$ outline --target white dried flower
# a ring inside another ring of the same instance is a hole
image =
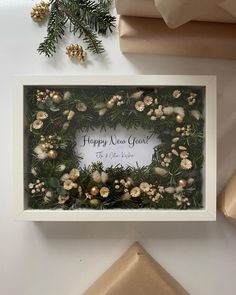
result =
[[[187,158],[188,158],[189,154],[187,151],[182,151],[180,154],[180,158],[184,159]]]
[[[110,192],[109,188],[106,187],[102,187],[100,190],[100,194],[103,198],[107,198],[108,197]]]
[[[152,104],[153,102],[153,98],[150,96],[145,96],[143,100],[145,105],[147,105],[147,106]]]
[[[169,115],[173,114],[174,110],[174,108],[170,106],[169,107],[165,107],[163,108],[163,112],[165,115]]]
[[[190,185],[194,183],[194,178],[189,178],[188,181],[189,186]]]
[[[177,157],[179,155],[177,151],[174,149],[172,149],[172,154],[176,155]]]
[[[100,109],[99,112],[99,116],[103,116],[107,111],[107,108],[102,108],[104,109]]]
[[[181,91],[177,90],[175,90],[172,94],[173,97],[175,98],[179,98],[181,95]]]
[[[66,91],[63,96],[63,99],[66,101],[70,99],[71,97],[71,93],[68,91]]]
[[[176,137],[172,139],[172,141],[173,143],[177,143],[179,141],[179,137]]]
[[[179,146],[179,149],[182,150],[187,150],[187,148],[183,146]]]
[[[71,179],[67,179],[66,181],[65,179],[63,186],[65,190],[72,190],[70,189],[74,188],[74,184],[72,180]]]
[[[37,120],[39,119],[35,120],[32,124],[33,129],[39,129],[43,127],[43,121],[41,120]]]
[[[108,180],[108,174],[106,172],[102,172],[101,175],[101,179],[102,183],[106,183]]]
[[[174,112],[179,115],[183,118],[185,117],[185,112],[183,107],[174,107]]]
[[[141,192],[140,188],[138,187],[134,187],[130,192],[131,196],[135,198],[140,196]]]
[[[74,168],[70,171],[69,175],[70,179],[74,181],[80,176],[80,171],[78,169]]]
[[[192,168],[192,162],[188,159],[182,159],[182,160],[180,164],[181,168],[185,170],[188,170]]]
[[[144,110],[145,106],[144,102],[142,101],[137,101],[135,104],[135,109],[140,112],[142,112]]]
[[[148,192],[150,189],[150,185],[146,182],[142,182],[139,187],[140,187],[141,191],[146,192]]]
[[[142,95],[144,92],[145,91],[136,91],[138,92],[133,92],[135,93],[131,94],[130,98],[137,99],[139,99]]]
[[[175,188],[173,187],[167,187],[166,189],[165,187],[165,192],[170,193],[168,194],[173,194],[175,192]]]
[[[153,121],[158,119],[156,118],[158,117],[153,116],[152,115],[150,119]]]
[[[61,182],[62,180],[63,182],[69,179],[69,177],[70,177],[68,173],[64,174],[63,174],[61,178]]]
[[[191,113],[193,117],[197,120],[199,120],[201,117],[201,113],[197,110],[192,110]]]
[[[36,168],[32,167],[31,170],[31,172],[35,177],[37,174]]]
[[[48,118],[48,114],[47,113],[43,111],[39,111],[38,113],[37,111],[36,118],[38,120],[44,120]]]
[[[184,190],[182,186],[178,186],[177,188],[176,186],[176,193],[180,193]]]
[[[63,125],[63,129],[65,130],[68,129],[69,125],[69,122],[65,122]]]
[[[159,106],[158,108],[154,110],[155,115],[158,119],[159,118],[163,115],[162,106]]]
[[[68,121],[72,120],[73,116],[74,118],[75,112],[71,110],[72,111],[69,111],[67,118]]]
[[[93,180],[97,183],[100,183],[101,181],[101,175],[98,170],[97,170],[93,172],[92,175]]]
[[[66,166],[63,164],[61,164],[56,167],[56,171],[61,172],[65,170]]]
[[[87,106],[82,102],[79,101],[76,105],[76,109],[80,112],[85,112],[87,110]]]
[[[155,169],[155,173],[160,176],[163,176],[167,174],[169,172],[163,168],[157,167]]]

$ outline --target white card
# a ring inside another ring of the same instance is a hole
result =
[[[76,139],[77,144],[75,148],[77,153],[83,158],[80,164],[82,166],[86,165],[91,165],[92,162],[102,162],[105,168],[115,165],[122,164],[120,165],[127,166],[129,165],[134,166],[142,166],[149,165],[152,161],[153,150],[160,142],[159,138],[148,131],[140,128],[138,129],[125,129],[124,127],[118,126],[115,130],[113,129],[106,128],[106,131],[98,129],[85,132],[77,132]]]

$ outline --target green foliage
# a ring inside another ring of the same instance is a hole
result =
[[[52,0],[50,3],[50,12],[47,30],[47,35],[44,40],[39,46],[38,51],[40,54],[44,54],[48,57],[51,57],[56,51],[56,47],[60,39],[62,39],[65,33],[65,29],[68,24],[70,32],[82,39],[87,46],[88,50],[95,54],[99,54],[103,52],[104,48],[101,41],[98,36],[99,34],[106,35],[109,30],[111,33],[115,25],[115,17],[111,16],[109,10],[111,1],[102,0],[97,3],[91,0]]]
[[[34,86],[27,94],[28,112],[27,111],[29,145],[28,150],[31,155],[31,159],[26,177],[28,183],[45,182],[45,188],[43,192],[34,192],[26,186],[30,199],[31,207],[40,209],[51,208],[73,209],[80,208],[109,209],[116,208],[166,208],[185,209],[202,208],[202,176],[201,171],[203,166],[204,122],[202,116],[198,121],[192,114],[193,109],[203,115],[204,109],[204,89],[200,87],[179,87],[181,98],[174,98],[172,94],[176,87],[159,87],[158,92],[153,88],[144,88],[113,86],[81,86],[81,87],[50,89],[53,93],[57,92],[62,98],[65,92],[69,90],[71,94],[70,99],[55,103],[49,94],[44,102],[38,100],[37,90]],[[75,135],[77,131],[111,128],[115,129],[119,124],[127,129],[134,128],[141,128],[159,138],[162,142],[154,148],[151,164],[143,167],[135,166],[112,166],[104,169],[102,163],[97,162],[85,167],[80,167],[80,162],[82,155],[75,153]],[[145,191],[141,191],[140,197],[124,199],[124,193],[147,182],[156,190],[162,190],[160,198],[155,202]],[[163,110],[165,107],[182,108],[185,113],[183,122],[176,122],[176,112],[152,120],[149,112],[161,106]],[[54,137],[53,148],[58,153],[55,159],[48,158],[40,159],[34,149],[47,141],[50,136]],[[64,187],[63,175],[69,174],[72,168],[79,168],[80,176],[74,181],[75,187],[68,190]],[[40,111],[48,113],[48,118],[44,120],[42,128],[35,130],[32,126]],[[99,190],[106,185],[110,192],[108,198],[103,198],[99,193],[95,198],[90,192],[95,185]],[[191,162],[191,168],[185,169],[181,167],[182,158],[180,156],[183,146],[187,153],[187,157]],[[136,101],[144,101],[146,96],[150,96],[153,102],[149,105],[145,105],[144,110],[139,112],[136,108]],[[105,173],[109,176],[106,182],[96,182],[92,176],[95,171],[99,173]],[[106,104],[115,96],[119,96],[123,104],[118,104],[119,100],[109,109]],[[188,99],[192,92],[196,93],[196,102],[192,105],[188,104]],[[124,186],[120,185],[121,180],[128,181],[129,178],[133,181],[126,190]],[[166,174],[162,176],[155,173],[156,168],[166,169]],[[178,182],[183,179],[189,182],[181,191]],[[139,90],[144,91],[138,99],[131,98],[133,94]],[[163,167],[164,158],[171,155],[171,162]],[[77,108],[78,103],[83,103],[85,108],[81,112]],[[169,193],[161,188],[174,188],[175,193]],[[68,198],[64,203],[57,200],[59,196]],[[73,119],[68,119],[68,111],[74,112]],[[178,203],[177,196],[189,200]],[[52,193],[50,197],[45,199],[46,192]],[[190,133],[185,136],[186,129],[190,127]],[[99,116],[99,112],[105,108],[105,112]],[[177,156],[172,150],[178,151]],[[39,89],[46,94],[45,89]],[[177,142],[172,140],[178,138]],[[90,202],[96,200],[96,203]]]

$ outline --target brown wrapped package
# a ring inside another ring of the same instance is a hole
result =
[[[231,178],[227,184],[223,191],[220,195],[218,199],[218,208],[227,218],[235,223],[236,223],[236,172]]]
[[[119,29],[120,37],[120,47],[122,52],[141,53],[182,56],[215,58],[236,59],[236,24],[211,23],[207,22],[191,22],[173,30],[167,27],[163,20],[151,18],[144,18],[121,16],[120,19]]]
[[[118,14],[128,16],[146,17],[153,18],[164,18],[169,27],[175,28],[184,23],[191,20],[214,22],[236,23],[236,1],[234,0],[227,1],[213,0],[202,1],[200,0],[188,1],[188,6],[185,0],[116,0],[116,6]],[[175,8],[172,2],[177,3]]]
[[[158,264],[145,250],[140,244],[136,243],[128,249],[126,253],[122,256],[82,295],[155,295],[186,295],[188,294],[179,283]]]

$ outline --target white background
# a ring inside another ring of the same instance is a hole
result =
[[[69,42],[62,43],[55,58],[50,60],[38,55],[35,49],[45,33],[45,26],[41,28],[30,20],[29,13],[34,1],[24,0],[0,0],[0,7],[0,83],[0,132],[1,136],[0,153],[1,161],[0,178],[1,182],[0,225],[0,294],[13,295],[79,295],[137,239],[192,295],[235,295],[236,251],[236,228],[219,214],[217,222],[161,223],[150,222],[142,223],[113,222],[107,223],[47,223],[15,222],[12,214],[13,198],[13,168],[12,155],[13,134],[12,130],[13,110],[12,92],[14,75],[46,75],[133,74],[212,74],[218,76],[218,190],[220,191],[227,180],[235,169],[236,155],[235,117],[236,103],[236,61],[198,59],[137,55],[122,55],[119,50],[118,37],[117,33],[104,41],[108,55],[99,58],[88,56],[89,62],[84,66],[71,62],[64,53],[64,46]]]

